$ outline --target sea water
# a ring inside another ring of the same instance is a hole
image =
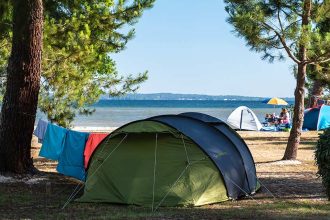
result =
[[[279,114],[281,110],[281,106],[274,106],[265,104],[259,101],[249,101],[227,100],[102,100],[91,107],[97,110],[90,116],[78,115],[72,124],[77,127],[118,127],[135,120],[139,120],[158,115],[171,114],[177,114],[185,112],[201,112],[218,118],[225,121],[233,110],[240,106],[246,106],[253,110],[261,122],[264,121],[265,115],[268,113],[274,113]]]

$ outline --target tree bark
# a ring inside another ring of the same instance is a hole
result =
[[[322,96],[323,95],[323,91],[325,86],[325,83],[319,80],[314,80],[312,89],[311,94],[309,105],[309,108],[312,108],[318,106],[318,98]]]
[[[282,159],[285,160],[295,160],[297,157],[297,152],[300,141],[301,134],[304,117],[304,107],[305,89],[305,85],[307,65],[306,61],[307,57],[307,52],[305,44],[300,44],[298,53],[300,62],[298,64],[298,69],[296,86],[295,93],[295,102],[293,119],[293,123],[292,127],[285,152],[285,153]],[[311,15],[312,1],[310,0],[304,0],[304,10],[302,18],[302,29],[305,29],[309,24],[309,20]]]
[[[305,89],[304,84],[305,86],[306,68],[307,64],[299,64],[298,66],[297,83],[295,91],[295,102],[293,118],[293,123],[292,127],[285,152],[283,159],[284,160],[293,160],[297,158],[297,153],[298,147],[300,143],[300,139],[303,122],[304,114],[304,99]]]
[[[37,108],[39,90],[40,86],[42,43],[43,11],[42,0],[13,0],[13,34],[11,55],[8,62],[6,91],[2,105],[0,133],[0,172],[29,173],[34,171],[33,162],[31,155],[31,142]]]

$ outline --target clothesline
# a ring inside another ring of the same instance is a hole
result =
[[[38,138],[39,142],[43,144],[38,156],[44,157],[48,159],[54,160],[58,160],[57,171],[65,175],[70,176],[83,181],[85,180],[85,168],[87,168],[88,162],[93,152],[97,146],[109,133],[93,133],[76,131],[64,128],[41,119],[40,119],[34,133]]]

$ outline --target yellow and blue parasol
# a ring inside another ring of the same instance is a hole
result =
[[[274,105],[288,105],[288,103],[284,100],[280,98],[275,97],[273,98],[267,99],[263,101],[264,103]],[[265,101],[267,102],[264,102]]]
[[[269,98],[262,101],[262,103],[267,103],[265,104],[273,105],[275,109],[275,105],[288,105],[288,103],[284,100],[280,98],[274,97],[273,98]]]

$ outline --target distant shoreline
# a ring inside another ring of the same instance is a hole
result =
[[[273,108],[273,105],[268,105],[262,102],[264,100],[130,100],[132,99],[126,100],[122,99],[116,100],[117,99],[109,100],[110,99],[105,100],[103,99],[92,105],[92,107],[99,107],[122,108],[152,108],[156,107],[165,108],[230,108],[234,109],[240,106],[246,106],[250,108]],[[293,101],[286,100],[289,104],[293,104]]]
[[[71,129],[74,130],[83,132],[87,132],[102,133],[109,133],[117,129],[119,127],[106,127],[90,126],[75,126]]]
[[[272,97],[261,97],[251,96],[229,95],[215,95],[193,94],[188,94],[166,93],[154,93],[146,94],[141,93],[137,94],[128,94],[123,96],[117,97],[110,97],[106,95],[101,96],[100,100],[166,100],[170,101],[179,100],[189,100],[193,101],[195,100],[204,101],[202,100],[209,101],[261,101]],[[278,97],[284,99],[287,101],[294,101],[294,97]]]

